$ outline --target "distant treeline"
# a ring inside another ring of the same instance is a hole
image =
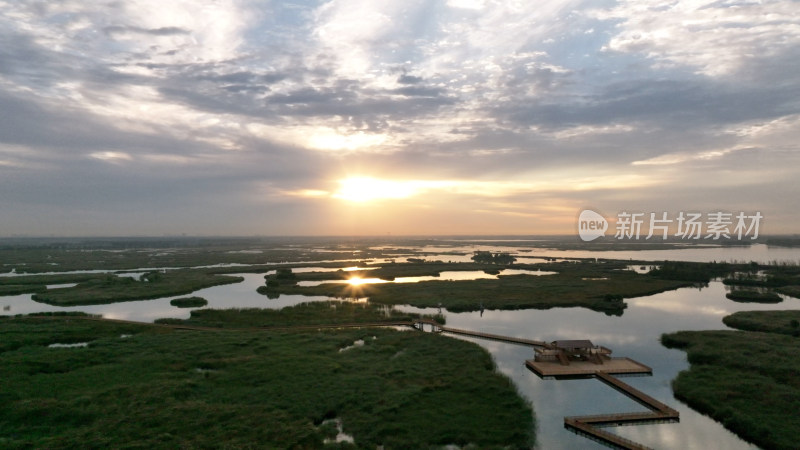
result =
[[[766,240],[766,244],[769,246],[795,247],[800,247],[800,236],[787,236],[783,237],[771,237]]]
[[[497,264],[506,265],[514,263],[516,260],[516,258],[508,253],[494,253],[487,251],[476,251],[471,259],[476,263]]]
[[[724,277],[723,282],[727,285],[755,286],[766,287],[779,287],[800,284],[800,265],[781,265],[777,264],[763,265],[756,262],[744,263],[710,262],[711,263],[695,262],[665,261],[658,268],[650,271],[650,275],[658,278],[705,283],[709,282],[712,278]]]
[[[718,263],[714,262],[708,263],[703,263],[672,261],[664,261],[658,268],[650,271],[650,275],[658,278],[665,279],[687,281],[701,283],[708,283],[711,279],[727,275],[734,270],[734,266],[728,263]]]

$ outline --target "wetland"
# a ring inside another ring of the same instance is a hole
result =
[[[797,289],[797,249],[773,251],[760,245],[733,250],[738,256],[727,261],[716,258],[723,248],[686,248],[689,261],[708,249],[708,258],[679,264],[643,258],[650,252],[683,250],[600,250],[643,256],[616,260],[575,255],[576,249],[557,250],[558,242],[448,242],[409,239],[387,240],[298,239],[286,240],[207,240],[200,242],[104,242],[73,242],[5,245],[1,250],[4,274],[0,279],[3,344],[4,379],[14,380],[2,395],[14,405],[2,419],[4,445],[50,447],[57,442],[97,442],[96,447],[137,441],[143,446],[157,442],[144,426],[122,430],[107,441],[91,441],[122,413],[120,391],[132,396],[131,378],[81,385],[70,392],[40,391],[37,383],[69,383],[82,373],[98,380],[133,369],[116,354],[133,341],[119,336],[146,336],[153,352],[133,345],[126,357],[170,360],[186,371],[148,373],[164,398],[157,404],[207,425],[200,432],[169,421],[152,408],[144,408],[136,418],[161,426],[152,429],[169,445],[202,446],[203,439],[218,439],[240,446],[248,442],[269,442],[281,447],[466,446],[490,447],[593,448],[596,444],[562,428],[563,416],[631,410],[628,400],[591,379],[562,381],[540,379],[523,367],[532,350],[499,342],[383,328],[279,330],[267,328],[404,321],[423,315],[455,327],[530,339],[589,339],[653,367],[653,377],[631,379],[631,384],[681,411],[681,423],[617,428],[616,433],[654,448],[724,447],[729,448],[781,448],[779,432],[762,428],[751,434],[741,431],[748,417],[764,418],[734,402],[722,412],[702,408],[703,399],[717,394],[687,390],[698,367],[707,378],[706,362],[691,355],[696,336],[679,341],[661,337],[685,330],[700,332],[742,328],[729,333],[765,332],[763,323],[782,323],[780,331],[787,341],[773,344],[790,353],[799,300],[783,293]],[[725,297],[740,287],[721,282],[727,277],[761,271],[782,279],[778,286],[747,286],[777,292],[779,303],[741,303]],[[321,396],[320,405],[290,408],[287,402],[306,402],[299,397],[255,406],[244,395],[245,390],[269,399],[271,388],[317,392],[314,382],[341,393]],[[222,425],[247,430],[248,414],[262,415],[282,433],[239,431],[235,441],[226,441]],[[517,258],[512,264],[480,264],[470,258],[477,251],[507,252]],[[344,365],[321,349],[330,340],[339,343],[329,353],[363,342],[340,355],[361,358],[360,351],[378,353]],[[395,398],[397,407],[377,408],[347,397],[371,388],[384,394],[363,398],[381,403]],[[240,398],[226,409],[216,402],[228,384],[246,378],[235,397]],[[411,354],[419,365],[388,370],[383,355]],[[189,295],[207,300],[207,307],[183,308],[170,304]],[[293,347],[296,354],[269,362],[271,341],[277,349]],[[281,373],[274,364],[313,355],[309,366],[296,363]],[[138,323],[100,321],[68,315],[80,312]],[[64,419],[82,404],[90,404],[83,421]],[[55,415],[37,427],[26,428],[24,418]],[[750,364],[783,364],[768,351]],[[504,413],[504,426],[487,419],[479,410]],[[144,406],[157,401],[155,392],[143,392],[135,401]],[[785,376],[766,379],[779,390],[788,389]],[[358,367],[365,378],[352,385],[348,369]],[[221,418],[220,427],[208,426],[201,414]],[[794,431],[797,424],[772,420],[778,429]],[[773,315],[768,318],[741,318],[748,310]],[[303,384],[301,374],[317,371],[321,378]],[[460,364],[481,359],[489,358],[469,372]],[[405,411],[410,397],[426,408]],[[363,420],[361,409],[369,411],[380,424]],[[465,379],[469,376],[487,384],[485,391]],[[173,329],[169,325],[213,329],[202,331]],[[53,343],[87,346],[46,349]],[[449,354],[451,340],[466,346]],[[716,362],[725,365],[741,363],[735,358]],[[789,404],[776,404],[776,418]],[[435,425],[419,429],[418,418]],[[390,341],[393,352],[376,348]],[[430,394],[431,404],[419,399],[421,393]],[[250,361],[262,350],[265,361]],[[211,364],[225,358],[243,362]],[[719,383],[727,390],[734,389],[727,380]],[[425,430],[425,438],[407,429]]]

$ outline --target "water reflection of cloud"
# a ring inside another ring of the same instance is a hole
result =
[[[636,299],[628,299],[627,302],[633,306],[651,309],[684,315],[700,314],[717,316],[729,314],[729,311],[713,306],[705,306],[701,304],[694,304],[683,301],[675,300],[668,300],[658,297],[647,297]]]
[[[699,310],[708,315],[712,315],[722,317],[727,315],[730,314],[730,311],[724,309],[718,308],[711,306],[706,306],[708,307],[703,307],[699,308]]]
[[[681,430],[679,427],[671,426],[675,424],[648,424],[647,426],[637,427],[615,427],[611,432],[644,445],[656,443],[665,448],[700,448],[693,445],[689,445],[690,437],[686,435],[685,430]]]
[[[547,340],[586,339],[590,339],[593,344],[607,346],[631,344],[641,340],[640,336],[632,334],[610,333],[598,333],[592,330],[578,329],[571,328],[567,329],[555,329],[555,334]]]
[[[711,448],[710,443],[718,443],[712,448],[729,448],[735,446],[739,448],[754,450],[758,448],[739,439],[729,431],[720,426],[709,427],[704,425],[705,421],[709,419],[693,410],[684,404],[672,402],[671,406],[676,407],[682,416],[679,424],[650,424],[638,427],[633,426],[612,428],[610,431],[623,437],[653,448],[690,449]]]

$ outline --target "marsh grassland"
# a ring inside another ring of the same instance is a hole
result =
[[[319,295],[342,298],[369,297],[371,302],[390,305],[407,304],[418,307],[443,307],[454,312],[479,310],[482,306],[489,309],[546,309],[556,307],[584,307],[611,315],[621,315],[625,307],[624,298],[643,296],[690,285],[690,281],[642,275],[622,269],[626,266],[619,262],[599,262],[582,261],[541,264],[516,264],[497,267],[466,263],[458,264],[400,264],[384,266],[379,270],[360,273],[340,273],[338,277],[384,277],[389,280],[402,276],[436,275],[445,270],[497,270],[503,268],[555,272],[551,275],[499,275],[497,279],[486,279],[447,281],[423,281],[415,283],[392,283],[352,285],[345,283],[326,283],[315,286],[297,286],[298,281],[329,279],[334,276],[329,273],[298,273],[288,280],[271,279],[276,282],[259,289],[260,293]]]
[[[380,328],[315,331],[203,331],[179,330],[157,325],[142,325],[83,319],[73,316],[0,318],[0,378],[0,396],[4,406],[0,411],[0,445],[5,448],[196,447],[296,448],[353,447],[349,442],[335,443],[337,431],[328,419],[340,419],[344,432],[356,436],[358,448],[422,448],[469,444],[484,448],[526,448],[534,442],[533,413],[508,379],[497,373],[489,353],[474,344],[437,335]],[[51,343],[85,343],[88,347],[48,348]]]
[[[800,352],[800,333],[797,325],[800,311],[750,311],[727,316],[724,320],[727,325],[749,331],[685,331],[663,335],[662,342],[665,346],[686,350],[691,366],[689,370],[681,372],[673,383],[674,395],[699,411],[709,415],[737,434],[763,448],[776,449],[797,449],[797,433],[800,428],[800,416],[794,413],[800,409],[800,361],[797,356]]]
[[[166,241],[133,239],[116,241],[95,240],[0,246],[4,276],[0,276],[0,296],[32,294],[33,311],[41,304],[73,307],[186,296],[163,303],[157,311],[175,315],[149,324],[108,320],[73,312],[54,312],[23,316],[0,315],[0,446],[4,448],[211,447],[266,448],[440,448],[452,445],[471,448],[529,448],[537,443],[536,430],[530,388],[499,373],[489,352],[476,344],[444,336],[391,327],[421,317],[444,323],[445,317],[479,327],[505,326],[526,335],[525,325],[493,322],[491,316],[508,316],[500,310],[584,308],[574,314],[625,323],[629,299],[691,286],[703,289],[713,282],[714,296],[755,303],[745,308],[775,308],[767,303],[785,301],[774,292],[797,297],[800,290],[800,267],[788,264],[649,261],[531,256],[544,242],[521,247],[515,256],[547,263],[525,263],[498,251],[479,262],[461,247],[442,248],[440,241],[399,240],[391,246],[372,241],[223,239]],[[661,336],[663,345],[686,350],[691,367],[673,381],[674,396],[763,448],[794,448],[800,395],[797,356],[800,352],[800,311],[755,311],[730,314],[723,323],[743,331],[674,332]],[[242,308],[177,310],[227,303],[244,285],[251,295]],[[564,436],[559,431],[539,430],[540,439],[559,447]],[[270,309],[281,296],[292,296],[283,309]],[[409,312],[405,305],[430,309],[427,316]],[[646,274],[629,271],[629,266],[656,267]],[[678,324],[649,336],[658,349],[658,333],[680,329]],[[721,428],[703,416],[696,424]],[[373,277],[382,283],[358,282]],[[515,362],[497,360],[504,367]]]

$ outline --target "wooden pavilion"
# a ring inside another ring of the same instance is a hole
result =
[[[557,340],[550,343],[547,348],[536,348],[535,361],[541,362],[550,361],[557,361],[564,365],[568,365],[573,361],[587,361],[600,365],[604,364],[604,360],[609,359],[612,351],[606,347],[596,346],[589,340]]]

